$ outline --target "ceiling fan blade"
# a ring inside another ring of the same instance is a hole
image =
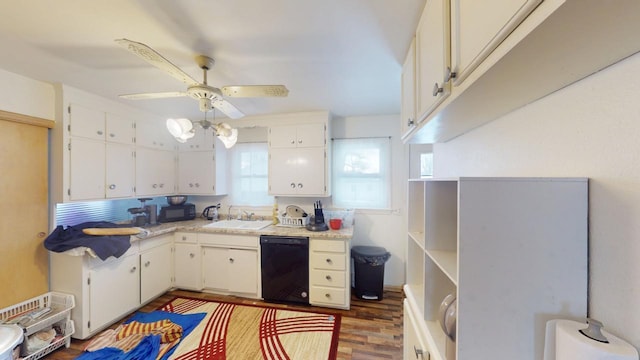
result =
[[[287,97],[289,90],[283,85],[235,85],[231,86],[227,86],[220,88],[224,96],[233,97]]]
[[[234,119],[238,119],[244,117],[244,114],[233,105],[227,101],[223,99],[218,98],[212,101],[212,106],[219,110],[230,118]]]
[[[116,42],[128,50],[149,63],[166,72],[175,78],[189,85],[198,83],[196,80],[172,63],[150,47],[142,43],[136,42],[126,39],[115,39]]]
[[[187,92],[160,92],[158,93],[145,93],[127,94],[119,95],[119,97],[134,100],[149,99],[166,98],[177,97],[188,96]]]

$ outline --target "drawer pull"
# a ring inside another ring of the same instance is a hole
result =
[[[192,259],[193,257],[194,259],[195,255],[194,253],[190,253],[189,255]]]
[[[416,358],[417,359],[424,359],[423,353],[424,354],[423,350],[421,349],[416,348],[415,344],[414,346],[413,346]]]
[[[233,258],[229,258],[229,262],[232,263],[234,262],[234,259]]]
[[[130,271],[130,273],[132,273],[136,272],[137,268],[137,267],[134,266]]]
[[[327,258],[326,261],[329,265],[330,264],[332,263],[332,260],[329,258]]]
[[[333,278],[329,275],[328,274],[325,278],[327,279],[325,280],[331,281],[332,279]]]
[[[144,267],[149,267],[150,265],[150,261],[146,261],[144,265],[146,266]]]
[[[329,293],[325,293],[325,297],[329,299],[330,297],[331,299],[331,295]]]
[[[186,236],[182,236],[182,240],[185,241],[187,240],[187,237]]]

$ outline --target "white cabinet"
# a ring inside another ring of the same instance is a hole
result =
[[[329,240],[329,239],[312,239],[310,241],[309,272],[309,298],[310,304],[314,305],[346,309],[350,308],[350,292],[351,288],[350,279],[350,250],[349,242],[342,239]]]
[[[164,119],[141,119],[136,122],[136,144],[139,146],[161,150],[174,151],[178,143],[171,135],[166,128],[166,124]]]
[[[192,148],[188,150],[181,150],[178,154],[178,191],[180,194],[195,195],[223,195],[227,193],[226,182],[226,160],[227,150],[220,144],[215,144],[215,140],[209,131],[207,131],[208,136],[203,141],[194,143]],[[189,144],[190,140],[186,143],[181,145]]]
[[[420,323],[421,319],[417,318],[410,306],[407,299],[404,299],[403,304],[403,351],[403,359],[413,359],[428,360],[431,358],[428,350],[424,343],[423,336],[420,330]]]
[[[88,255],[74,256],[63,253],[49,252],[50,266],[50,286],[51,290],[74,295],[76,304],[70,315],[77,326],[73,338],[85,339],[96,334],[119,319],[171,288],[173,273],[172,247],[173,235],[167,234],[133,242],[127,252],[119,258],[110,257],[103,261],[99,258],[93,258]]]
[[[258,236],[218,234],[209,234],[199,233],[198,241],[202,247],[202,262],[203,288],[219,293],[230,294],[238,294],[248,297],[259,298],[261,293],[259,286],[260,280],[260,272],[258,252],[259,240]]]
[[[300,196],[330,196],[329,182],[330,178],[326,141],[327,133],[326,123],[314,123],[310,124],[276,126],[269,128],[269,195]]]
[[[406,263],[407,281],[404,289],[408,302],[416,304],[414,314],[427,333],[422,342],[429,348],[431,359],[445,359],[445,336],[438,322],[438,310],[441,302],[448,293],[457,294],[457,359],[514,359],[533,360],[543,353],[544,324],[548,319],[560,317],[578,318],[586,316],[587,296],[587,253],[588,183],[586,179],[555,178],[462,178],[449,180],[413,180],[409,182],[408,210],[409,214]]]
[[[416,97],[416,113],[419,121],[424,120],[450,93],[450,56],[449,21],[449,0],[427,0],[416,31],[416,86],[417,90]]]
[[[415,127],[416,123],[415,94],[415,59],[416,55],[415,50],[415,37],[412,41],[403,64],[401,78],[401,134],[404,136]]]
[[[172,287],[173,269],[173,260],[172,253],[173,235],[169,234],[156,237],[143,241],[140,245],[140,303],[144,304],[152,300],[165,292]]]
[[[82,299],[83,302],[87,300],[90,311],[87,323],[79,324],[82,328],[81,335],[88,332],[92,333],[111,324],[115,320],[137,308],[140,303],[140,295],[139,262],[138,255],[134,254],[114,261],[106,262],[95,267],[90,270],[88,280],[90,284],[88,287],[89,293],[88,299]]]
[[[176,153],[173,151],[168,151],[145,148],[138,147],[136,151],[136,171],[136,192],[137,196],[154,196],[167,195],[175,193],[175,183]]]
[[[460,84],[524,19],[543,0],[488,0],[484,1],[464,0],[451,0],[451,17],[452,67],[457,75],[454,81],[454,85]]]
[[[69,184],[68,195],[70,200],[87,200],[132,197],[134,192],[134,126],[131,120],[111,114],[73,104],[68,107],[70,139],[67,148],[69,152]]]
[[[202,280],[202,270],[201,251],[200,246],[197,241],[197,233],[191,233],[177,232],[174,236],[174,286],[181,289],[200,291],[203,289]]]

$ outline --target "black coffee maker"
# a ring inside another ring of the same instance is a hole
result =
[[[320,200],[319,200],[314,203],[314,214],[315,215],[311,216],[309,224],[307,224],[306,229],[310,231],[327,231],[329,228],[325,221],[323,212],[322,208],[322,204]]]

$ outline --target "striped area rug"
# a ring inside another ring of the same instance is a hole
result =
[[[339,314],[327,314],[267,307],[208,301],[200,299],[177,297],[158,309],[181,314],[208,313],[201,322],[178,346],[170,358],[178,360],[235,359],[247,360],[258,359],[324,360],[336,358],[338,338],[341,318]]]

